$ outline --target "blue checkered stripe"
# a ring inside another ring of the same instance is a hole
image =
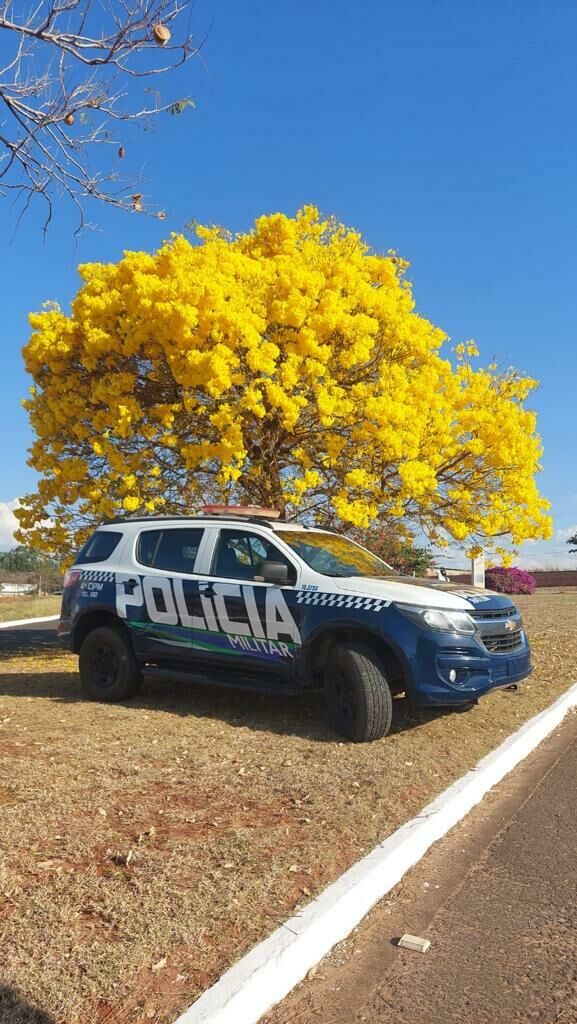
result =
[[[315,592],[300,590],[297,595],[297,603],[323,607],[334,607],[376,612],[391,605],[391,601],[377,598],[331,593]]]
[[[115,581],[115,573],[110,571],[94,570],[81,569],[81,579],[97,582],[106,582],[110,583]]]

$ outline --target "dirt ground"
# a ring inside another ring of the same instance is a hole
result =
[[[74,657],[49,651],[6,657],[0,667],[0,1023],[27,1024],[34,1020],[59,1024],[168,1024],[237,958],[496,745],[526,719],[549,704],[575,680],[577,657],[577,588],[565,588],[519,599],[533,645],[535,674],[515,692],[496,691],[468,714],[429,713],[411,716],[404,700],[397,701],[392,734],[377,743],[358,746],[339,742],[325,726],[321,698],[279,699],[149,680],[136,702],[115,707],[81,701]],[[49,1016],[34,1017],[31,1006]]]

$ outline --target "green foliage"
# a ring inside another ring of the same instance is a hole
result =
[[[31,575],[35,577],[41,576],[45,585],[59,584],[61,580],[61,574],[58,561],[23,545],[19,545],[8,552],[0,552],[0,573],[19,573]]]
[[[401,535],[388,525],[378,524],[366,530],[357,530],[354,534],[354,539],[373,552],[404,575],[424,576],[427,570],[432,565],[432,556],[429,548],[415,546],[413,537],[409,534]]]

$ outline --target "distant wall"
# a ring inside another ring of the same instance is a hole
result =
[[[34,593],[38,589],[36,584],[14,583],[2,582],[4,583],[0,583],[0,594],[13,595],[30,593]]]
[[[537,583],[537,587],[546,587],[577,586],[577,570],[529,570],[534,577]]]
[[[537,588],[573,586],[577,588],[577,570],[528,570],[535,579],[537,584]],[[464,574],[451,575],[451,582],[465,584],[470,584],[471,580],[470,573],[462,573]]]

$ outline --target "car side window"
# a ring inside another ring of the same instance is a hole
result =
[[[150,530],[141,532],[137,543],[136,556],[138,561],[142,564],[158,569],[189,574],[193,573],[199,547],[203,532],[202,528],[179,528],[177,529]]]
[[[77,556],[74,564],[82,563],[83,564],[101,562],[107,560],[116,548],[123,535],[119,532],[115,532],[107,530],[95,532],[80,551]]]
[[[288,581],[290,585],[296,583],[296,573],[293,563],[272,543],[267,538],[243,530],[221,529],[214,556],[212,573],[216,576],[232,579],[252,580],[259,575],[259,565],[264,561],[280,562],[288,567]]]
[[[153,566],[154,562],[154,555],[159,542],[162,531],[158,530],[148,530],[141,533],[138,539],[136,549],[136,557],[139,562],[147,566]]]

